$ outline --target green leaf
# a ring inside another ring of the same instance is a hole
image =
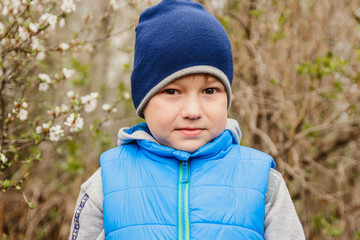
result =
[[[272,34],[271,36],[271,40],[274,42],[276,42],[284,38],[286,37],[284,36],[286,36],[284,31],[281,30],[277,32]]]
[[[89,64],[84,64],[78,60],[74,58],[72,58],[71,61],[71,65],[76,71],[77,75],[72,82],[73,85],[78,86],[87,86],[89,83],[89,78],[91,65]]]
[[[33,209],[37,207],[37,205],[36,204],[29,201],[27,204],[28,204],[29,208]]]
[[[264,13],[264,11],[262,10],[252,10],[248,13],[250,13],[250,16],[252,16],[256,18],[260,18]]]
[[[271,78],[270,81],[271,84],[275,86],[277,86],[280,81],[280,80],[275,78]]]
[[[317,57],[315,60],[311,61],[305,61],[297,66],[297,70],[298,74],[309,75],[310,79],[310,80],[321,79],[322,77],[330,75],[334,73],[342,73],[345,66],[349,64],[349,62],[340,58],[333,56],[332,53],[328,53],[328,55],[324,57]]]
[[[130,70],[131,65],[129,64],[131,63],[124,63],[123,65],[123,69],[126,70]]]
[[[84,162],[78,157],[70,156],[67,158],[67,162],[66,162],[63,167],[66,172],[72,175],[76,175],[81,173],[83,170],[84,166]]]
[[[355,236],[356,240],[360,240],[360,230],[358,230],[355,232]]]
[[[356,49],[356,53],[358,54],[358,59],[356,60],[360,61],[360,49]]]
[[[220,21],[220,22],[225,29],[228,29],[229,25],[230,19],[228,16],[224,16],[219,19]]]
[[[13,180],[9,179],[5,179],[5,180],[0,181],[0,183],[3,187],[4,190],[6,190],[12,187],[13,183]]]

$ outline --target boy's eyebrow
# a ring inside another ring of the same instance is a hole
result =
[[[168,86],[172,87],[177,85],[175,81],[169,83],[163,87],[161,88],[164,89],[170,87]]]
[[[221,81],[217,78],[214,76],[205,74],[207,75],[204,76],[205,80],[205,83],[208,84],[216,83],[218,82],[222,84],[223,85]],[[160,89],[165,89],[170,87],[170,88],[178,86],[177,80],[180,80],[178,79],[175,80],[169,83]],[[192,76],[191,79],[191,80],[195,80],[193,78],[196,76]]]
[[[205,77],[205,81],[208,83],[212,83],[219,82],[221,83],[221,81],[215,77],[210,75],[206,75]]]

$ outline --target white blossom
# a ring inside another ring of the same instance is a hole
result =
[[[28,115],[28,111],[24,109],[21,108],[19,112],[19,119],[22,121],[26,120]]]
[[[27,29],[25,29],[20,26],[19,26],[18,30],[19,32],[19,37],[24,41],[28,39],[29,37],[29,33],[25,30]]]
[[[30,3],[30,5],[34,6],[38,4],[38,0],[32,0]]]
[[[59,107],[61,108],[61,112],[63,113],[68,111],[69,110],[68,106],[67,106],[64,104],[63,104]]]
[[[0,71],[0,77],[4,76],[3,75],[3,71],[1,69]]]
[[[62,29],[65,25],[65,20],[63,17],[59,22],[60,29],[61,27]]]
[[[109,111],[111,109],[111,105],[109,104],[103,104],[102,106],[102,110],[107,111]]]
[[[42,126],[43,129],[49,129],[50,127],[50,123],[43,123]]]
[[[74,0],[63,0],[63,2],[61,6],[61,10],[67,14],[69,14],[74,11],[76,10],[76,6],[73,1]]]
[[[123,95],[126,100],[129,100],[130,98],[131,97],[129,92],[125,92]]]
[[[84,123],[83,118],[80,117],[80,114],[76,115],[76,117],[74,113],[67,117],[64,123],[64,125],[69,126],[70,128],[70,132],[77,132],[82,129],[83,129],[83,125]]]
[[[38,126],[35,128],[35,132],[38,134],[41,134],[42,133],[42,129],[44,129],[40,126]]]
[[[120,7],[116,0],[110,0],[110,7],[111,9],[116,11],[116,10],[120,9]]]
[[[90,95],[90,96],[92,99],[97,98],[99,94],[96,92],[92,92]]]
[[[81,107],[77,104],[75,102],[74,109],[76,111],[80,111],[81,109]]]
[[[74,97],[74,95],[75,95],[73,91],[71,91],[71,90],[67,92],[67,96],[70,98]]]
[[[60,137],[64,136],[64,131],[61,127],[60,125],[56,125],[56,126],[51,127],[49,132],[49,136],[51,141],[59,141],[60,139]]]
[[[84,105],[84,108],[85,112],[89,112],[88,113],[92,112],[96,109],[97,101],[96,99]]]
[[[40,73],[38,76],[41,81],[42,79],[42,81],[47,83],[50,84],[51,82],[51,80],[49,76],[45,73]]]
[[[48,90],[49,86],[50,85],[45,82],[41,82],[43,83],[40,83],[39,87],[39,91],[43,91],[44,92]]]
[[[356,17],[358,17],[359,19],[360,15],[360,8],[357,8],[354,13]]]
[[[21,107],[26,108],[28,107],[28,103],[27,102],[23,102],[21,105]]]
[[[40,42],[38,38],[34,36],[32,36],[31,39],[32,40],[31,45],[32,49],[35,50],[40,48]]]
[[[54,116],[59,116],[60,114],[68,111],[70,109],[64,104],[60,105],[62,106],[56,106],[54,109],[54,111],[51,111],[56,115]]]
[[[117,109],[116,108],[112,108],[110,104],[103,104],[102,106],[102,110],[106,111],[107,112],[114,112],[112,113],[117,112]]]
[[[37,33],[38,31],[38,25],[33,23],[31,23],[29,24],[29,28],[33,33]]]
[[[49,14],[48,20],[47,20],[50,26],[50,27],[54,29],[56,25],[57,21],[57,16],[55,15]]]
[[[59,46],[60,49],[64,51],[68,49],[69,49],[70,45],[69,47],[69,44],[65,43],[61,43]]]
[[[69,114],[71,115],[67,117],[64,123],[64,125],[71,127],[74,123],[75,118],[75,114],[73,113],[71,114]]]
[[[84,108],[85,112],[92,112],[96,109],[98,93],[97,92],[93,92],[89,95],[87,95],[80,98],[82,104],[84,104]]]
[[[63,75],[66,79],[71,78],[74,73],[74,70],[71,69],[63,68],[62,73]]]
[[[51,29],[54,29],[56,26],[57,20],[57,16],[52,14],[46,13],[42,15],[39,19],[40,23],[47,24],[49,24]]]
[[[43,123],[42,126],[37,126],[35,130],[35,131],[37,134],[41,134],[43,131],[44,129],[45,131],[49,130],[50,126],[50,125],[49,121],[48,123]]]
[[[19,0],[11,0],[11,5],[9,6],[11,10],[12,9],[14,14],[17,14],[19,12],[19,8],[21,5],[21,1]]]
[[[4,32],[4,28],[5,29],[4,25],[0,22],[0,34],[1,36]]]
[[[9,12],[9,10],[7,6],[4,6],[3,9],[2,14],[3,16],[7,16]]]
[[[48,18],[48,15],[50,14],[46,13],[44,14],[39,18],[39,22],[44,24],[48,24],[48,20],[47,22]]]
[[[46,55],[44,55],[46,54],[42,51],[38,53],[36,57],[38,61],[39,60],[41,61],[44,60]]]
[[[59,116],[59,115],[61,112],[61,110],[59,106],[56,106],[55,109],[55,116]]]
[[[2,153],[0,153],[0,160],[5,164],[8,160],[4,154]]]
[[[17,17],[17,21],[20,25],[21,24],[24,22],[24,18],[20,17],[18,19]]]
[[[77,130],[74,131],[77,131],[81,129],[83,129],[83,127],[84,123],[83,118],[80,117],[80,114],[75,121],[74,127],[75,126]]]

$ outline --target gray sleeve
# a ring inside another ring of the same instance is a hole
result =
[[[287,188],[284,180],[279,172],[273,170],[273,178],[277,178],[278,186],[273,189],[274,193],[272,201],[268,202],[265,206],[265,223],[264,238],[267,240],[290,239],[295,240],[301,240],[305,239],[304,232],[302,226],[298,217],[293,203],[290,195]]]
[[[81,187],[80,193],[75,207],[75,210],[71,225],[71,229],[69,237],[69,240],[101,240],[105,239],[104,229],[103,224],[103,213],[102,208],[103,196],[102,189],[101,172],[99,168]]]

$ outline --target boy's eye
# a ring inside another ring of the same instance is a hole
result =
[[[175,89],[165,89],[163,92],[170,95],[174,95],[180,93]]]
[[[206,94],[214,94],[219,91],[215,88],[205,88],[207,89],[203,90],[203,93]]]

